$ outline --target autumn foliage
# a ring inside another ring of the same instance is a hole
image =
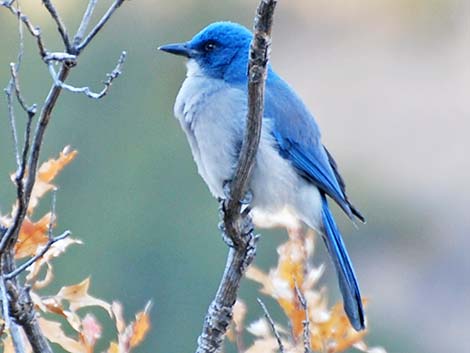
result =
[[[374,353],[386,353],[382,347],[369,348],[364,341],[367,330],[358,332],[353,329],[344,312],[342,302],[329,307],[327,297],[327,292],[325,288],[319,288],[318,282],[324,271],[323,265],[315,267],[311,264],[314,248],[314,233],[301,234],[297,232],[290,232],[288,241],[278,247],[277,251],[279,256],[277,267],[272,268],[267,274],[255,266],[250,267],[247,272],[247,277],[261,285],[260,292],[274,299],[279,304],[287,319],[287,325],[275,324],[275,329],[279,335],[284,345],[285,352],[305,353],[306,338],[312,352],[337,353],[353,348],[363,352]],[[239,300],[236,304],[234,310],[234,322],[229,333],[229,338],[237,344],[238,348],[246,353],[270,353],[279,352],[279,345],[269,322],[266,318],[262,318],[245,327],[244,320],[247,309],[245,304]],[[250,347],[241,349],[242,335],[245,330],[254,335],[254,342]]]
[[[61,255],[72,245],[81,244],[80,240],[68,236],[53,243],[41,257],[26,269],[26,282],[31,288],[30,295],[39,317],[39,323],[44,335],[49,341],[62,347],[65,351],[73,353],[95,353],[95,344],[102,336],[102,326],[93,314],[85,312],[92,307],[98,307],[106,312],[115,325],[117,338],[110,343],[106,353],[129,353],[143,341],[150,327],[149,315],[150,303],[147,304],[144,310],[136,314],[135,319],[129,323],[125,321],[121,304],[117,302],[108,303],[89,294],[90,282],[89,277],[77,284],[62,287],[55,295],[43,295],[38,292],[51,284],[54,279],[53,264],[53,259]],[[50,242],[56,222],[56,216],[52,210],[41,217],[36,217],[35,211],[40,199],[50,191],[57,190],[53,182],[63,168],[77,156],[77,152],[66,146],[56,159],[51,159],[41,165],[38,170],[28,209],[27,215],[22,225],[15,248],[15,258],[19,260],[32,258],[43,252],[45,246]],[[13,353],[14,349],[10,333],[5,324],[0,321],[0,329],[2,346],[1,350],[5,353]],[[16,204],[9,215],[0,215],[0,223],[6,227],[11,225]],[[27,353],[31,352],[31,348],[27,346]],[[74,331],[72,335],[64,333]],[[64,329],[63,324],[69,326]]]

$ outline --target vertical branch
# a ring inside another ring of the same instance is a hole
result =
[[[254,34],[250,49],[248,71],[248,110],[245,134],[235,175],[231,185],[231,197],[222,206],[224,213],[224,237],[230,239],[233,245],[229,250],[224,273],[217,292],[207,312],[201,334],[198,339],[197,353],[211,353],[219,351],[225,334],[232,318],[233,306],[237,298],[239,286],[247,267],[255,257],[257,236],[253,234],[253,226],[248,212],[241,212],[241,200],[244,198],[260,140],[264,101],[264,92],[270,42],[270,36],[276,0],[262,0],[257,10],[254,27]]]

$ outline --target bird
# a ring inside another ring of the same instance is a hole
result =
[[[357,220],[365,222],[364,217],[348,198],[345,183],[332,156],[322,143],[320,130],[313,116],[293,88],[277,74],[269,62],[266,75],[264,110],[260,142],[249,184],[251,209],[275,222],[285,214],[321,234],[336,271],[345,312],[353,328],[357,331],[365,329],[365,315],[358,282],[351,261],[328,203],[328,198],[334,201],[352,221]],[[197,33],[187,42],[162,45],[159,50],[186,58],[187,74],[175,100],[174,113],[186,136],[199,173],[215,198],[224,199],[228,197],[226,187],[234,175],[244,135],[248,107],[247,76],[250,43],[253,37],[252,32],[242,25],[227,20],[210,24]]]

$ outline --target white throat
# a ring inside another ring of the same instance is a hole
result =
[[[192,77],[196,76],[200,77],[205,76],[199,64],[193,59],[189,59],[186,64],[187,70],[187,72],[186,76],[188,77]]]

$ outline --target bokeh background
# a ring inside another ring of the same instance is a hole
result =
[[[296,88],[316,117],[323,130],[324,142],[335,156],[348,183],[350,195],[369,220],[357,230],[337,213],[364,292],[368,298],[369,344],[384,346],[389,352],[404,353],[465,352],[470,345],[470,220],[469,165],[470,127],[470,2],[463,0],[362,0],[356,1],[324,0],[316,1],[279,1],[273,33],[272,62],[277,71]],[[85,243],[70,249],[55,265],[57,278],[50,291],[75,283],[92,274],[92,294],[107,300],[117,299],[124,303],[128,317],[153,299],[152,331],[139,352],[192,352],[206,311],[223,270],[226,250],[217,230],[217,206],[197,173],[186,141],[172,113],[173,102],[185,74],[183,60],[155,51],[159,44],[186,40],[208,23],[225,18],[251,27],[257,0],[231,1],[137,0],[126,2],[81,58],[69,81],[76,86],[89,85],[98,90],[106,72],[110,72],[122,49],[129,52],[123,76],[115,81],[109,96],[98,102],[66,91],[60,99],[45,140],[42,157],[55,156],[67,143],[80,151],[76,160],[63,172],[57,182],[58,231],[69,229]],[[28,102],[42,102],[52,81],[44,65],[39,61],[34,42],[26,34],[26,54],[20,80]],[[8,212],[15,194],[8,175],[15,167],[5,100],[0,98],[0,212]],[[16,22],[6,10],[0,9],[0,87],[8,83],[8,62],[16,60],[17,45]],[[48,50],[61,50],[55,28],[39,1],[23,1],[24,10],[43,30]],[[281,231],[264,231],[256,263],[266,269],[275,264],[277,247],[287,236]],[[70,30],[75,30],[87,1],[55,1]],[[248,304],[250,321],[262,314],[255,301],[258,286],[245,281],[241,294]],[[338,297],[333,271],[329,265],[325,277],[333,300]],[[277,320],[284,321],[273,302],[266,301]],[[317,262],[327,261],[323,247],[319,246]],[[102,13],[108,4],[103,0],[95,13]]]

